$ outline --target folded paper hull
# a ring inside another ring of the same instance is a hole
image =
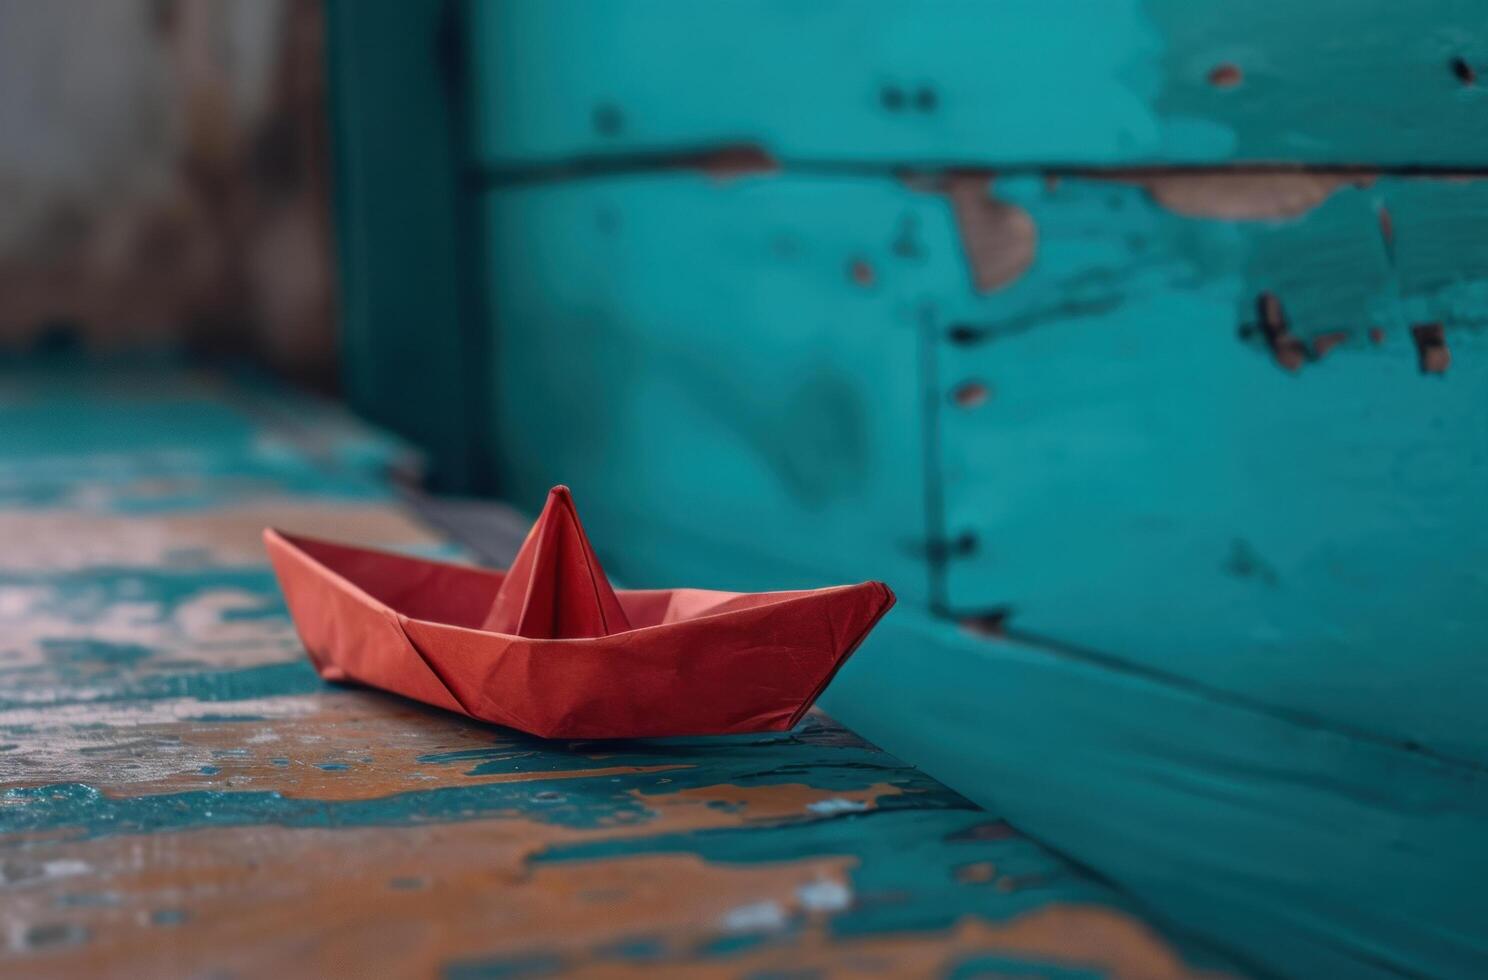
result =
[[[814,702],[831,677],[893,603],[891,590],[877,582],[808,591],[742,594],[687,589],[615,591],[632,628],[612,635],[575,639],[536,639],[479,629],[503,573],[360,549],[267,530],[264,539],[296,627],[313,663],[324,678],[375,686],[447,709],[545,737],[586,739],[746,733],[789,729]]]

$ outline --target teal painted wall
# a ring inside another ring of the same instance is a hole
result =
[[[467,383],[461,415],[505,496],[535,510],[550,483],[570,483],[606,565],[626,583],[756,589],[882,577],[906,600],[827,695],[831,712],[1136,893],[1162,916],[1247,957],[1258,969],[1296,976],[1482,975],[1488,962],[1470,869],[1488,864],[1481,840],[1488,684],[1476,663],[1488,630],[1488,430],[1483,328],[1488,322],[1488,184],[1483,181],[1487,9],[1469,2],[1264,5],[1237,12],[1191,3],[656,3],[469,2],[461,195],[480,226],[476,345],[431,375]]]

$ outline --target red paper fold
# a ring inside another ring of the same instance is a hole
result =
[[[776,731],[791,728],[814,702],[833,675],[895,600],[887,586],[877,582],[805,591],[744,594],[691,589],[613,590],[589,544],[566,488],[557,487],[508,573],[419,559],[265,530],[266,546],[300,637],[322,677],[377,686],[434,705],[546,737],[621,738]]]
[[[629,630],[630,625],[578,519],[568,487],[560,486],[551,489],[544,510],[528,535],[496,595],[482,628],[490,631],[535,638],[579,638],[604,636]]]

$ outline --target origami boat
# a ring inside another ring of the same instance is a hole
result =
[[[579,520],[567,488],[555,487],[511,567],[506,573],[371,550],[265,529],[265,544],[301,640],[318,672],[328,680],[358,682],[543,737],[580,739],[623,738],[781,731],[794,726],[895,599],[888,586],[877,582],[804,591],[737,593],[692,589],[612,590]]]

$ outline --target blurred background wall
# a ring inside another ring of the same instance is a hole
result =
[[[203,352],[253,355],[303,381],[327,387],[334,383],[335,332],[333,319],[323,67],[323,9],[319,0],[77,0],[65,3],[0,0],[0,350],[81,344],[100,349],[183,346]]]

